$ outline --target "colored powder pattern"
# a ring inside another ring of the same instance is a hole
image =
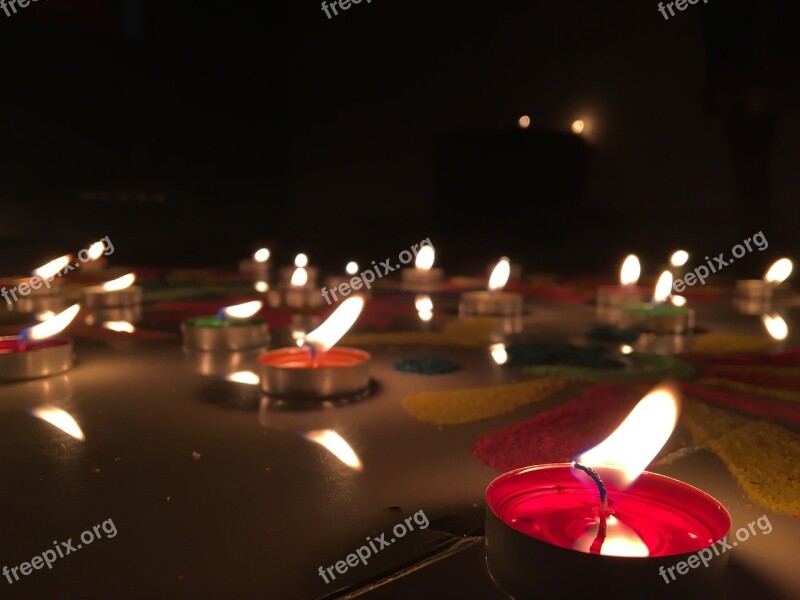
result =
[[[705,334],[698,337],[692,347],[684,353],[689,354],[720,353],[747,352],[756,352],[766,350],[773,347],[774,342],[763,337],[747,335],[731,334]]]
[[[527,372],[533,373],[539,376],[547,376],[560,378],[572,381],[583,381],[597,383],[616,383],[625,384],[654,383],[668,378],[682,380],[690,378],[696,373],[693,366],[672,356],[664,356],[646,353],[634,353],[629,356],[633,365],[632,369],[599,370],[580,367],[549,365],[528,368]]]
[[[800,378],[800,367],[761,366],[754,366],[738,365],[734,366],[726,365],[719,365],[714,367],[715,371],[722,373],[737,373],[773,375],[785,377]],[[730,376],[726,374],[722,376]]]
[[[735,369],[712,368],[702,374],[704,378],[721,378],[755,386],[793,390],[800,390],[800,377],[786,376],[782,373],[750,371]]]
[[[460,365],[444,357],[430,356],[412,357],[402,358],[396,361],[393,365],[394,369],[401,372],[422,375],[436,375],[453,373],[461,369]]]
[[[703,378],[697,382],[702,385],[720,387],[724,389],[750,394],[758,395],[797,403],[800,402],[800,391],[788,389],[776,389],[746,384],[741,382],[717,378]]]
[[[779,419],[788,423],[800,426],[800,409],[790,405],[764,399],[748,397],[709,387],[696,383],[685,383],[680,386],[681,390],[686,393],[724,407],[736,410],[754,416],[765,419]]]
[[[706,407],[700,411],[694,408],[684,413],[684,417],[693,433],[698,430],[697,440],[708,446],[725,464],[740,486],[752,500],[774,511],[800,516],[800,465],[795,458],[800,455],[800,436],[780,426],[762,421],[750,421],[732,418],[720,409]],[[709,422],[717,424],[709,429]]]
[[[358,347],[364,345],[423,345],[446,346],[477,347],[487,346],[492,343],[492,335],[502,324],[502,320],[497,318],[480,317],[476,318],[461,319],[448,323],[441,332],[408,332],[386,333],[368,333],[348,335],[342,340],[342,345],[349,345]]]
[[[473,454],[486,465],[495,469],[506,471],[531,465],[571,461],[582,452],[594,446],[614,431],[637,403],[623,387],[611,384],[603,384],[588,389],[578,399],[546,411],[530,419],[491,433],[475,443],[472,448]]]
[[[415,418],[421,421],[439,424],[458,424],[472,422],[504,414],[522,406],[542,400],[562,389],[566,385],[564,381],[544,378],[524,382],[490,387],[462,390],[432,391],[421,392],[404,398],[402,404],[406,411]]]
[[[800,366],[800,350],[788,350],[788,351],[765,353],[729,354],[713,354],[701,356],[692,356],[692,361],[708,365],[720,366],[725,365],[731,366],[740,365],[748,368],[753,366],[788,367],[796,367]]]

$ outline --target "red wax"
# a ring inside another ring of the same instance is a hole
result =
[[[17,338],[12,339],[4,339],[0,340],[0,354],[4,354],[20,352],[25,352],[44,349],[63,345],[69,343],[68,341],[59,339],[49,339],[34,341],[22,341]]]
[[[653,291],[648,288],[634,285],[626,286],[619,284],[617,285],[608,285],[600,286],[597,290],[607,293],[637,295],[646,296]]]
[[[731,521],[728,512],[714,498],[691,486],[665,476],[644,472],[631,486],[625,487],[614,482],[614,472],[598,468],[608,490],[608,502],[613,518],[608,520],[608,533],[601,552],[605,555],[661,557],[696,552],[723,538],[729,532]],[[599,494],[596,485],[584,474],[574,469],[568,464],[552,464],[521,469],[504,474],[491,483],[486,494],[488,506],[498,518],[510,527],[533,538],[561,547],[587,553],[598,529]]]
[[[259,362],[265,365],[274,367],[292,369],[351,367],[368,362],[370,357],[367,353],[356,349],[335,347],[324,353],[317,353],[316,358],[312,359],[311,352],[306,348],[296,347],[298,348],[284,348],[268,352],[259,357]]]

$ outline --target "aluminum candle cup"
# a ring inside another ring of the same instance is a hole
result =
[[[642,304],[649,293],[649,290],[635,285],[628,286],[618,285],[600,286],[597,290],[597,304],[598,308],[612,308],[619,309],[624,307],[638,305]]]
[[[459,314],[463,317],[479,315],[494,316],[518,316],[522,314],[523,302],[523,296],[517,293],[501,291],[473,291],[462,294],[459,306]]]
[[[261,349],[227,352],[212,352],[183,348],[185,362],[190,367],[192,371],[203,375],[220,376],[225,377],[241,371],[253,370],[257,364],[257,358],[262,353]]]
[[[736,283],[736,298],[741,301],[767,303],[773,300],[781,300],[791,297],[792,292],[790,284],[786,281],[779,284],[769,283],[761,279],[755,279],[753,280],[738,280]]]
[[[725,592],[721,581],[729,554],[716,554],[711,547],[729,533],[731,522],[730,515],[718,501],[694,487],[661,475],[645,472],[628,488],[617,488],[606,481],[610,511],[607,535],[600,555],[587,552],[597,532],[598,491],[577,478],[570,464],[549,464],[511,471],[495,479],[487,488],[486,539],[487,566],[494,581],[513,598],[538,598],[546,591],[548,596],[564,598],[716,598]],[[682,561],[698,564],[666,582],[658,569],[671,567]]]
[[[444,279],[444,270],[440,268],[423,269],[412,267],[402,269],[401,276],[402,287],[407,290],[414,291],[431,291],[437,289],[441,284]]]
[[[627,328],[636,327],[659,334],[680,334],[687,333],[694,329],[695,321],[695,314],[693,310],[685,307],[666,305],[652,305],[630,306],[622,309],[622,325]]]
[[[282,286],[276,290],[271,290],[268,294],[268,302],[270,307],[275,308],[281,308],[283,307],[295,309],[317,308],[324,305],[325,302],[320,289],[311,285],[303,286]]]
[[[313,359],[308,349],[297,347],[280,349],[268,352],[259,357],[261,372],[261,384],[263,392],[273,397],[299,400],[310,399],[323,399],[357,394],[369,388],[371,355],[361,350],[343,347],[335,347]]]
[[[190,318],[181,324],[184,347],[204,351],[235,351],[266,346],[269,340],[269,334],[267,325],[265,321],[257,318],[241,319],[227,319],[221,320],[214,316]]]
[[[0,337],[0,381],[11,381],[40,378],[65,372],[73,367],[73,343],[71,339],[63,338],[55,338],[36,341],[26,341],[22,342],[16,337]]]
[[[93,309],[100,309],[113,307],[130,306],[141,304],[143,292],[141,286],[131,286],[120,290],[110,291],[105,290],[102,286],[92,286],[83,289],[83,304],[86,308]]]

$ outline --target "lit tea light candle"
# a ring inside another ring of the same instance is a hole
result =
[[[651,303],[624,307],[622,310],[624,317],[623,321],[627,327],[635,327],[659,334],[683,334],[694,328],[694,311],[679,303],[667,303],[672,294],[673,277],[671,271],[664,271],[658,279]]]
[[[521,316],[523,306],[523,298],[521,294],[503,291],[511,273],[511,266],[508,258],[503,257],[496,265],[489,279],[488,291],[475,291],[467,292],[461,295],[459,310],[460,316],[465,317],[477,315],[510,316]]]
[[[597,303],[598,309],[619,309],[625,306],[641,304],[646,296],[647,292],[644,288],[637,286],[641,273],[641,265],[637,256],[632,254],[625,258],[620,269],[620,284],[613,286],[600,286],[597,291]]]
[[[11,381],[44,377],[64,372],[73,366],[73,343],[71,339],[54,337],[70,324],[80,310],[80,306],[76,304],[49,319],[22,331],[17,337],[0,337],[0,381]]]
[[[533,466],[506,473],[493,481],[487,489],[486,543],[488,567],[496,583],[515,598],[535,598],[544,590],[558,590],[560,597],[582,597],[613,598],[620,595],[620,585],[633,590],[648,590],[648,595],[660,597],[704,597],[703,592],[713,592],[726,565],[727,555],[716,556],[710,548],[729,533],[731,520],[727,510],[714,498],[691,486],[668,477],[644,471],[669,438],[677,421],[678,403],[672,390],[663,387],[646,396],[606,440],[571,463]],[[659,567],[667,563],[672,565],[704,550],[715,558],[703,569],[693,569],[670,583],[667,592],[660,592]]]
[[[239,273],[247,277],[252,277],[261,280],[267,280],[269,276],[269,260],[271,256],[270,249],[263,247],[255,251],[251,258],[241,260],[239,263]]]
[[[83,304],[90,309],[99,309],[122,306],[130,306],[140,304],[142,300],[142,287],[133,285],[137,277],[133,273],[129,273],[123,276],[100,285],[83,288]]]
[[[433,267],[435,260],[435,251],[433,246],[426,244],[421,247],[417,253],[414,268],[406,268],[401,270],[401,280],[404,288],[413,291],[433,291],[438,288],[444,278],[444,272],[442,269]]]
[[[346,276],[341,276],[335,275],[326,278],[326,286],[323,290],[327,290],[323,295],[334,303],[338,302],[355,293],[367,297],[372,297],[371,287],[365,287],[364,282],[361,278],[356,275],[360,272],[358,262],[351,261],[346,264],[345,269]]]
[[[265,320],[254,317],[263,307],[262,301],[253,301],[220,309],[216,316],[209,316],[197,317],[185,320],[181,326],[185,348],[206,351],[235,351],[266,346],[269,338],[268,328]]]
[[[272,308],[286,307],[299,310],[311,308],[317,308],[323,304],[323,296],[322,291],[310,282],[310,277],[308,269],[304,267],[295,267],[288,285],[283,284],[276,290],[269,292],[269,301]]]
[[[280,272],[280,284],[291,284],[292,280],[295,276],[297,269],[304,269],[306,276],[306,284],[310,287],[317,287],[319,272],[319,268],[309,265],[309,257],[304,253],[300,253],[295,257],[294,266],[287,267],[283,267]]]
[[[33,270],[29,276],[0,277],[0,291],[8,309],[25,313],[60,309],[63,280],[57,276],[71,261],[70,255],[65,255],[49,262]]]
[[[417,311],[419,319],[423,322],[426,323],[432,320],[433,316],[433,310],[434,306],[432,300],[429,295],[425,294],[417,295],[415,299],[415,308]]]
[[[280,398],[305,399],[316,399],[355,395],[366,391],[369,385],[371,355],[361,350],[334,346],[353,325],[363,309],[364,298],[356,296],[343,301],[325,322],[298,342],[299,347],[276,349],[260,356],[262,390],[268,395]]]
[[[740,280],[736,282],[736,294],[739,301],[762,304],[769,304],[772,300],[785,298],[791,294],[791,289],[787,281],[793,270],[793,262],[787,258],[782,258],[775,262],[767,271],[761,280]]]

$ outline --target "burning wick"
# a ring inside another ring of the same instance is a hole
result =
[[[594,481],[598,488],[600,499],[600,506],[598,511],[599,521],[599,525],[597,534],[589,549],[592,554],[601,554],[601,549],[606,537],[607,523],[607,519],[609,512],[607,500],[607,491],[604,483],[599,475],[594,469],[581,465],[576,462],[572,462],[573,467],[584,472]]]

